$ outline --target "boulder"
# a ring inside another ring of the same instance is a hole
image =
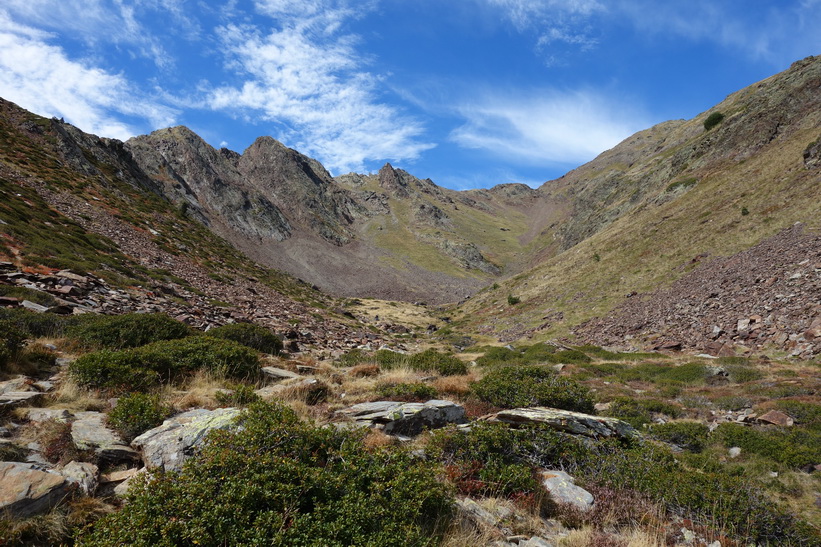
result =
[[[34,408],[27,411],[27,419],[31,422],[38,423],[53,420],[64,423],[68,423],[74,416],[68,410],[62,409],[44,409]]]
[[[572,505],[579,509],[585,511],[593,507],[594,501],[592,494],[580,487],[574,484],[574,478],[562,471],[556,471],[548,470],[541,473],[543,487],[550,493],[552,499],[557,502]]]
[[[80,462],[72,461],[56,471],[61,475],[69,482],[76,485],[85,495],[92,495],[96,490],[99,483],[99,469],[96,465],[86,462]]]
[[[132,441],[132,447],[142,450],[142,459],[146,467],[150,469],[158,468],[165,471],[179,471],[185,460],[192,455],[202,443],[209,432],[216,429],[228,429],[234,427],[235,420],[242,411],[236,408],[223,408],[211,411],[203,409],[195,409],[177,415],[164,421],[163,424],[142,434]]]
[[[73,485],[60,474],[39,470],[35,464],[8,462],[0,462],[0,514],[6,513],[15,518],[24,518],[47,511],[58,504],[71,492]]]
[[[760,423],[764,423],[776,425],[784,427],[789,427],[794,425],[794,420],[788,415],[782,412],[776,410],[772,410],[755,419]]]
[[[14,408],[20,406],[33,406],[39,404],[43,397],[42,393],[34,391],[11,391],[0,394],[0,410],[3,409]]]
[[[125,443],[123,439],[114,431],[105,426],[105,414],[98,412],[85,411],[76,413],[76,419],[71,425],[72,442],[79,450],[93,450],[100,459],[108,462],[131,461],[139,459],[139,454]]]
[[[450,424],[461,424],[467,421],[464,408],[450,401],[438,400],[431,400],[425,403],[408,403],[389,401],[380,401],[368,403],[363,403],[338,411],[337,414],[352,420],[356,423],[364,426],[380,428],[387,434],[391,435],[414,436],[426,429],[440,428]]]
[[[506,410],[497,413],[486,418],[487,420],[506,423],[514,425],[531,423],[542,424],[560,431],[591,437],[614,437],[628,439],[640,439],[641,435],[629,424],[615,418],[597,416],[581,413],[544,407],[531,407]]]

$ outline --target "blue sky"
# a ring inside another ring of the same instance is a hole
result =
[[[0,96],[40,114],[61,117],[90,133],[122,139],[172,125],[187,125],[216,147],[223,146],[242,152],[258,136],[269,135],[322,162],[333,173],[374,172],[387,161],[418,176],[457,190],[517,181],[536,186],[589,160],[638,130],[669,119],[690,118],[706,110],[732,92],[787,68],[792,61],[821,52],[821,0],[696,0],[655,2],[648,0],[210,0],[4,0],[0,6]]]

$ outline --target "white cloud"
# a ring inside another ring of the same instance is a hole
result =
[[[123,116],[132,116],[148,120],[153,128],[173,124],[175,112],[141,97],[123,76],[107,72],[99,68],[69,59],[62,49],[47,43],[48,35],[36,29],[15,23],[6,12],[0,11],[0,96],[42,115],[62,117],[82,129],[99,135],[124,139],[134,135],[136,130],[122,120]]]
[[[380,102],[378,98],[379,77],[364,71],[362,55],[356,49],[357,37],[342,32],[343,24],[353,15],[344,2],[313,0],[306,3],[289,0],[268,0],[258,3],[259,10],[275,18],[279,28],[266,33],[256,27],[231,25],[221,28],[219,33],[230,61],[229,65],[238,75],[241,83],[220,87],[212,92],[211,108],[242,113],[261,113],[264,119],[280,124],[279,139],[307,154],[314,156],[334,171],[361,170],[369,160],[411,160],[433,145],[418,140],[424,129],[418,122],[404,115],[395,107]]]
[[[566,92],[548,91],[527,96],[498,92],[487,94],[482,100],[459,109],[466,122],[451,133],[451,139],[462,147],[486,150],[495,155],[512,158],[535,165],[576,164],[590,160],[646,125],[644,118],[636,109],[619,104],[598,93],[587,91]]]
[[[670,36],[695,42],[713,42],[723,47],[730,48],[745,56],[781,64],[810,53],[817,53],[821,45],[821,12],[818,8],[821,3],[817,0],[784,1],[770,7],[749,8],[746,0],[728,0],[720,3],[710,0],[691,0],[687,2],[660,3],[647,0],[623,0],[614,6],[614,11],[618,11],[641,32],[650,35]]]

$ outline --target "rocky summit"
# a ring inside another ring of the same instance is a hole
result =
[[[87,134],[59,119],[45,119],[0,99],[0,545],[447,545],[547,546],[572,545],[821,545],[821,116],[821,58],[806,58],[783,72],[735,93],[691,120],[670,120],[635,134],[591,162],[537,188],[512,183],[469,192],[449,190],[388,163],[375,173],[333,175],[317,161],[267,136],[240,152],[214,148],[187,127],[171,127],[122,142]]]

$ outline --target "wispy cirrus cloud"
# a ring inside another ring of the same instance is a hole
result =
[[[478,101],[466,104],[459,111],[466,122],[452,132],[451,139],[463,147],[484,150],[494,155],[516,159],[534,165],[576,164],[590,160],[603,151],[612,147],[636,131],[646,126],[645,116],[637,109],[616,101],[604,94],[592,91],[564,91],[546,90],[538,93],[532,92],[528,95],[505,93],[499,91],[488,93]]]
[[[358,37],[344,32],[344,24],[358,13],[344,1],[316,0],[301,2],[290,0],[268,0],[257,2],[257,10],[273,18],[274,24],[268,29],[247,25],[226,25],[218,31],[228,59],[228,67],[236,73],[238,83],[217,87],[210,96],[210,107],[249,116],[261,114],[263,119],[278,124],[277,137],[303,152],[315,156],[334,171],[361,170],[369,160],[412,160],[434,145],[419,140],[424,130],[421,124],[403,113],[396,107],[379,100],[380,77],[364,70],[366,60],[357,49]]]
[[[0,11],[0,96],[38,113],[63,117],[84,130],[104,136],[125,139],[135,134],[135,130],[124,118],[133,117],[148,121],[154,127],[169,125],[174,121],[175,111],[143,97],[126,78],[80,61],[70,59],[62,48],[48,43],[52,36],[45,31],[15,22],[6,11]]]

